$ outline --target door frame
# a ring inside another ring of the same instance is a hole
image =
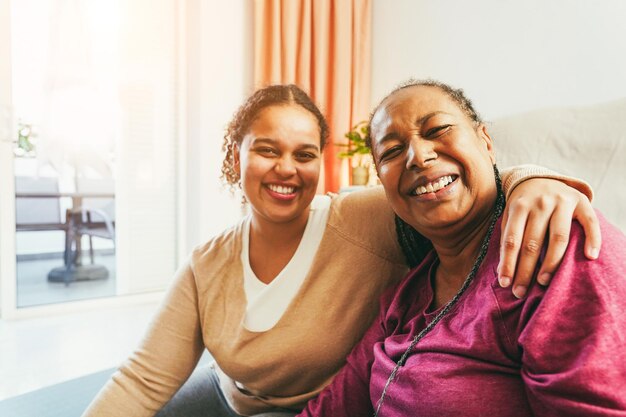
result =
[[[13,316],[16,310],[16,283],[15,276],[16,268],[15,245],[15,222],[13,154],[15,125],[13,118],[11,83],[11,16],[9,0],[1,0],[0,5],[0,56],[9,58],[0,60],[0,313],[3,318]]]

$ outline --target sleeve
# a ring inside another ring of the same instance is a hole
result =
[[[575,235],[559,269],[553,278],[552,285],[546,289],[536,286],[530,292],[522,312],[518,332],[518,344],[522,351],[522,375],[529,401],[536,416],[626,416],[626,281],[626,259],[623,249],[626,245],[626,237],[601,219],[602,233],[604,238],[602,254],[597,261],[586,260],[582,254],[584,239],[580,226],[574,227]]]
[[[586,182],[580,179],[560,174],[547,168],[539,166],[527,164],[528,165],[520,165],[504,169],[501,172],[503,190],[507,200],[515,187],[524,181],[534,178],[544,178],[558,180],[586,195],[591,202],[593,198],[593,191],[590,185]]]
[[[381,308],[381,313],[378,318],[367,331],[359,343],[354,347],[341,371],[335,376],[331,384],[326,387],[316,398],[308,402],[307,407],[297,416],[302,417],[326,416],[339,417],[367,416],[374,414],[369,392],[371,371],[374,360],[374,346],[385,339],[385,331],[382,323],[384,308]]]
[[[204,349],[198,315],[198,298],[193,273],[189,264],[177,272],[175,279],[139,347],[111,378],[85,411],[83,417],[99,417],[153,416],[174,394],[187,379],[195,367]]]

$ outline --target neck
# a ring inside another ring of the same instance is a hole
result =
[[[487,233],[491,220],[491,213],[480,220],[472,229],[462,236],[450,236],[450,238],[433,241],[433,245],[436,251],[440,261],[439,268],[449,279],[454,279],[462,283],[465,279],[479,254],[483,240]]]
[[[434,306],[439,307],[447,303],[459,291],[479,256],[482,248],[482,244],[487,234],[492,220],[493,205],[489,209],[477,216],[467,223],[463,233],[448,233],[431,240],[439,258],[439,265],[436,271],[434,286],[435,297]]]
[[[303,214],[292,221],[280,223],[270,222],[253,213],[250,224],[249,247],[249,257],[250,265],[258,279],[265,283],[270,283],[289,262],[297,250],[305,230],[311,208],[307,208]]]
[[[309,215],[310,208],[307,208],[304,213],[291,221],[278,223],[269,221],[265,219],[253,212],[250,224],[250,239],[260,242],[264,241],[270,243],[274,246],[295,241],[300,241],[305,230]]]

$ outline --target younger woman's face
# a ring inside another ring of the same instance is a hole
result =
[[[321,160],[320,137],[320,130],[318,122],[314,115],[299,105],[275,105],[263,109],[251,125],[240,146],[234,151],[235,167],[240,176],[243,193],[252,207],[253,215],[260,219],[274,223],[288,223],[293,221],[302,220],[308,216],[309,206],[316,192],[319,177]]]

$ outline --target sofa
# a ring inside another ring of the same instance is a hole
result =
[[[593,206],[601,211],[608,220],[626,234],[626,98],[590,106],[550,108],[504,117],[488,123],[488,129],[494,141],[498,163],[500,167],[530,163],[544,166],[565,174],[584,179],[591,185],[594,191]]]

